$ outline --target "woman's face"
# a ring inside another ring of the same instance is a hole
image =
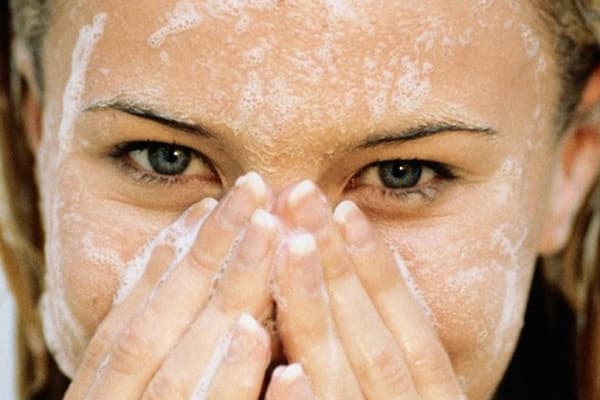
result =
[[[250,170],[259,172],[276,193],[306,177],[315,181],[333,205],[344,199],[355,200],[404,260],[425,309],[429,312],[467,393],[473,398],[489,397],[502,375],[518,338],[545,214],[554,159],[553,114],[558,91],[554,60],[534,12],[526,2],[513,0],[448,2],[443,0],[366,2],[346,1],[272,1],[155,0],[141,8],[137,2],[87,0],[61,2],[46,39],[43,59],[46,74],[42,140],[36,152],[46,238],[47,286],[43,304],[46,335],[64,371],[72,374],[92,333],[111,307],[116,291],[142,261],[145,246],[188,207],[206,196],[221,197],[239,176]],[[156,155],[168,147],[145,149],[144,141],[175,143],[202,154],[171,176],[157,175]],[[404,189],[379,176],[391,171],[377,161],[396,160],[426,160],[418,185]]]

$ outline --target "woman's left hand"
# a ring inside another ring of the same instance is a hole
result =
[[[333,214],[317,187],[308,180],[280,195],[277,212],[292,231],[308,232],[294,233],[285,248],[285,261],[276,266],[278,326],[286,355],[290,361],[301,364],[311,384],[314,397],[321,399],[346,399],[365,398],[370,400],[407,399],[466,399],[459,385],[449,358],[431,322],[408,288],[392,252],[366,217],[352,202],[342,202]],[[306,381],[301,368],[295,367],[296,373],[287,375],[299,376],[298,382]],[[273,378],[272,386],[282,385],[282,379]],[[272,395],[272,399],[289,399]]]

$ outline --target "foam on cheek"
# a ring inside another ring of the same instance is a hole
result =
[[[507,157],[503,163],[499,172],[499,182],[496,191],[496,199],[499,204],[503,206],[515,195],[515,184],[522,181],[523,173],[523,167],[519,161],[512,157]]]
[[[503,295],[502,313],[498,322],[494,346],[494,350],[498,353],[503,348],[508,334],[522,316],[521,309],[520,286],[518,281],[520,266],[519,258],[528,234],[527,228],[523,228],[519,237],[515,240],[511,240],[508,236],[505,231],[511,227],[507,224],[503,224],[493,235],[492,240],[492,245],[499,247],[504,257],[508,259],[508,265],[503,265],[497,262],[493,266],[505,275],[505,287]]]
[[[426,301],[422,291],[418,286],[415,281],[412,275],[406,265],[404,261],[397,250],[392,244],[388,242],[388,245],[394,257],[397,266],[403,277],[407,287],[415,300],[419,305],[430,320],[436,327],[439,326],[432,311],[430,307]]]
[[[45,253],[47,272],[45,277],[46,287],[40,302],[40,310],[47,344],[62,371],[68,376],[72,377],[76,370],[77,364],[88,338],[67,302],[62,273],[62,267],[60,218],[64,203],[56,190],[55,174],[51,172],[57,170],[71,146],[74,122],[81,106],[81,101],[85,88],[86,71],[95,48],[103,34],[107,18],[106,12],[94,15],[92,24],[81,28],[72,53],[70,74],[64,90],[62,101],[62,113],[58,133],[58,147],[54,149],[50,140],[50,128],[53,124],[49,116],[44,120],[44,138],[40,150],[40,162],[45,166],[40,171],[43,200],[44,221],[47,232],[45,247]]]
[[[189,209],[179,217],[175,222],[159,232],[159,234],[140,249],[136,254],[123,268],[121,272],[120,285],[115,295],[114,302],[116,304],[120,303],[130,292],[141,277],[145,270],[155,249],[159,246],[166,245],[170,247],[174,252],[174,257],[169,266],[169,271],[176,265],[181,262],[192,246],[202,226],[210,213],[208,213],[195,224],[191,228],[187,228],[185,224],[187,215],[189,214]]]
[[[198,12],[192,0],[179,0],[176,4],[174,9],[167,17],[167,24],[152,33],[148,39],[148,45],[153,48],[158,48],[162,46],[168,36],[177,34],[188,30],[198,25],[202,22],[202,17]]]

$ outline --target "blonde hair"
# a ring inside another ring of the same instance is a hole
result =
[[[28,150],[24,136],[21,132],[18,111],[21,83],[17,74],[9,74],[9,11],[0,8],[0,26],[7,31],[0,36],[0,160],[3,166],[0,179],[0,259],[18,307],[20,393],[22,398],[30,398],[48,387],[49,377],[57,373],[43,341],[41,324],[36,305],[43,287],[43,235],[38,214],[36,185],[32,166],[33,158]],[[577,321],[580,398],[600,399],[600,182],[597,182],[580,212],[568,244],[560,254],[544,261],[544,275],[548,284],[559,288],[576,314]],[[595,46],[600,38],[600,0],[560,1],[537,0],[553,18],[564,40],[582,50],[578,54],[584,57],[590,46]],[[26,43],[32,53],[39,55],[48,19],[47,0],[12,0],[12,22],[17,36]],[[571,95],[565,94],[565,104],[578,101],[582,85],[588,77],[594,59],[582,70],[576,59],[571,70],[562,71],[561,78],[567,80],[580,73],[582,82],[573,82]],[[572,117],[598,124],[600,120],[600,108],[583,115],[567,112]],[[38,56],[34,56],[34,66],[38,86],[43,84],[41,62]],[[9,99],[9,75],[12,80],[12,108]]]

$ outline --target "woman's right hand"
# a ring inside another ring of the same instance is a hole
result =
[[[142,277],[123,301],[112,309],[96,331],[87,348],[82,362],[65,398],[69,400],[82,399],[167,399],[171,400],[195,398],[256,399],[260,392],[265,372],[270,360],[269,335],[256,320],[266,316],[271,306],[269,287],[269,267],[279,240],[277,219],[266,211],[272,199],[271,191],[257,174],[250,173],[239,179],[235,186],[220,203],[206,199],[195,205],[188,212],[185,223],[190,226],[206,217],[193,245],[181,262],[169,269],[175,251],[166,244],[155,249]],[[219,277],[223,264],[230,256],[228,266]],[[243,233],[239,246],[235,246],[236,239]],[[215,280],[217,284],[213,294]]]

